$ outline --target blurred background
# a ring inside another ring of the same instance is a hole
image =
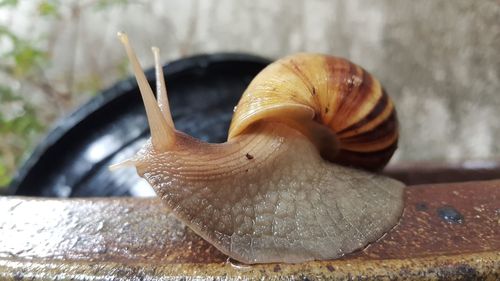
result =
[[[128,33],[144,67],[152,66],[151,45],[159,45],[164,62],[196,54],[222,52],[241,52],[274,58],[301,51],[319,52],[345,57],[359,64],[376,76],[395,100],[401,125],[401,142],[392,163],[423,161],[454,162],[464,160],[498,160],[500,151],[500,88],[500,0],[414,1],[383,0],[369,1],[286,0],[276,1],[235,1],[167,0],[145,1],[121,0],[0,0],[0,186],[8,186],[15,170],[53,124],[104,89],[129,75],[129,66],[121,46],[116,38],[116,32],[122,30]]]

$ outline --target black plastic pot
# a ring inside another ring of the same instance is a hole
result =
[[[10,194],[36,196],[60,197],[119,196],[145,196],[152,195],[152,191],[146,182],[137,176],[133,168],[110,172],[107,167],[134,154],[149,135],[146,117],[135,79],[129,78],[104,91],[72,114],[62,120],[48,135],[19,170],[10,188]],[[178,60],[165,65],[164,69],[171,109],[176,128],[205,141],[216,142],[225,141],[233,109],[247,85],[256,74],[270,62],[266,59],[244,54],[215,54],[196,56]],[[154,69],[150,69],[145,72],[150,83],[154,84]]]

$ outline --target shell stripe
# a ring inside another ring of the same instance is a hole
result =
[[[350,90],[346,82],[352,77],[358,76],[358,69],[349,62],[342,59],[333,60],[330,58],[325,58],[325,74],[327,78],[327,89],[326,96],[328,107],[332,109],[329,113],[322,117],[323,124],[329,127],[334,131],[345,122],[346,116],[340,116],[346,112],[346,104],[349,104],[348,100],[354,96],[346,90],[352,91],[352,86]]]
[[[370,74],[361,68],[354,66],[351,69],[347,75],[344,74],[343,81],[341,81],[339,89],[340,93],[335,96],[338,100],[337,102],[339,105],[334,117],[328,125],[334,131],[338,134],[340,132],[358,123],[369,115],[377,105],[378,102],[383,94],[380,85],[380,83],[372,78]]]
[[[383,149],[391,145],[392,143],[397,142],[398,134],[398,129],[396,115],[394,110],[391,115],[385,121],[381,123],[376,127],[366,132],[353,136],[345,138],[339,138],[339,140],[341,147],[347,149],[357,151],[371,151]]]
[[[391,114],[392,108],[392,102],[390,105],[387,94],[384,91],[383,93],[371,111],[364,117],[360,120],[354,124],[348,127],[337,132],[337,136],[342,136],[350,134],[357,134],[366,130],[363,129],[366,127],[375,120],[383,115],[386,110]],[[386,113],[385,115],[384,119],[388,117]],[[390,109],[389,111],[386,109]]]
[[[344,150],[340,150],[339,152],[333,160],[336,163],[347,166],[354,166],[371,170],[379,170],[383,168],[389,161],[394,152],[397,148],[397,142],[395,142],[385,149],[372,152],[359,152]]]
[[[361,75],[358,75],[356,67],[349,63],[349,73],[344,77],[339,89],[342,94],[337,95],[339,105],[336,114],[336,118],[333,119],[334,122],[333,127],[334,131],[338,131],[349,124],[358,112],[368,105],[366,102],[370,97],[373,82],[370,76],[365,71],[361,70]],[[357,80],[361,76],[361,84],[357,85]]]
[[[304,73],[301,68],[294,60],[290,60],[290,65],[286,64],[283,64],[284,67],[298,76],[306,88],[308,89],[314,104],[314,107],[317,108],[320,103],[318,97],[318,91],[315,87],[309,76]]]

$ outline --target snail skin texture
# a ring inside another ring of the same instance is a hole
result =
[[[182,221],[198,234],[228,256],[243,263],[296,262],[332,259],[361,248],[378,239],[398,222],[403,209],[403,183],[365,170],[379,170],[386,164],[396,147],[398,135],[396,116],[392,103],[377,80],[361,68],[344,59],[314,54],[299,54],[281,59],[268,66],[252,81],[235,109],[227,142],[220,144],[205,143],[176,130],[169,109],[164,79],[158,56],[159,50],[154,47],[158,102],[156,100],[126,35],[119,33],[132,65],[145,106],[152,136],[133,158],[110,168],[132,165],[136,167],[138,174],[148,181],[164,204]],[[335,164],[331,161],[364,168],[364,170]]]

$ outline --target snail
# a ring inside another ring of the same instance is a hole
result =
[[[362,68],[344,59],[323,55],[303,53],[286,57],[269,65],[253,79],[235,108],[226,143],[215,144],[205,143],[176,130],[170,112],[158,48],[152,47],[155,60],[157,101],[126,35],[119,33],[135,74],[145,106],[151,133],[151,137],[133,158],[109,167],[113,169],[128,165],[135,166],[138,174],[148,181],[164,204],[182,221],[200,236],[231,258],[247,264],[278,262],[293,263],[337,258],[363,247],[379,238],[397,224],[403,209],[403,183],[367,170],[380,170],[387,163],[397,146],[398,128],[394,106],[378,81]]]

